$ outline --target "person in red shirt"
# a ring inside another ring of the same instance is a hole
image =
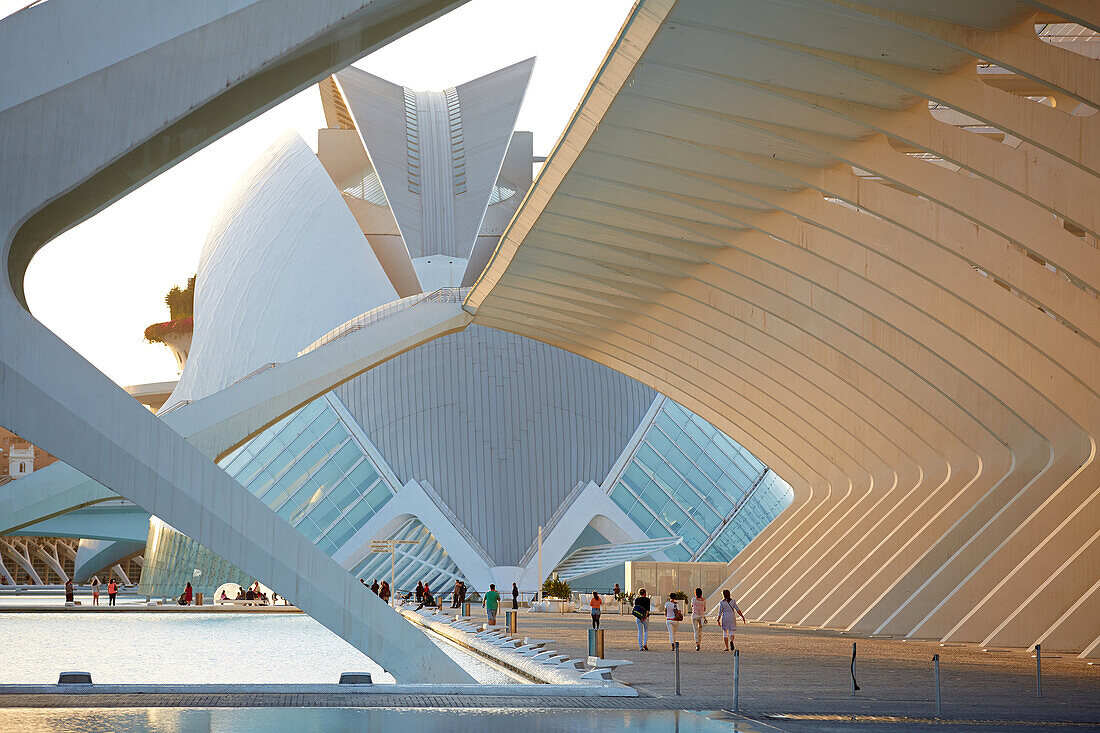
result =
[[[109,599],[109,606],[116,606],[116,597],[118,590],[118,586],[116,581],[112,578],[109,582],[107,587]]]
[[[599,629],[602,602],[601,598],[597,592],[593,591],[591,601],[590,599],[592,629]]]

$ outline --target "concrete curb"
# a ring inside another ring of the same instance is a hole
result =
[[[556,664],[550,665],[524,652],[525,648],[515,641],[490,640],[471,631],[473,625],[445,615],[430,614],[399,608],[397,610],[411,622],[429,629],[443,637],[504,667],[543,684],[529,686],[522,689],[539,689],[545,686],[564,686],[573,690],[592,689],[599,696],[613,696],[636,697],[639,693],[629,686],[610,680],[582,678],[586,671],[581,660],[571,660],[562,655]],[[487,689],[494,689],[501,686],[492,686]]]
[[[273,694],[402,695],[456,695],[489,697],[514,696],[559,698],[564,697],[616,697],[629,696],[603,686],[587,684],[509,684],[493,685],[471,684],[393,684],[347,685],[319,683],[313,684],[245,684],[0,684],[0,697],[8,695],[96,695],[151,694],[206,695],[231,694]]]

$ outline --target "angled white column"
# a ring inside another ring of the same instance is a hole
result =
[[[269,584],[404,681],[468,681],[468,675],[321,552],[169,427],[153,416],[34,319],[24,308],[23,277],[29,260],[44,243],[225,132],[385,42],[460,3],[441,0],[362,2],[343,0],[310,7],[268,0],[232,7],[209,1],[147,9],[137,30],[129,4],[120,1],[94,4],[53,0],[0,20],[0,240],[8,277],[0,279],[0,423],[56,455],[80,471],[166,519],[206,547]],[[66,53],[45,59],[28,48],[63,47]]]

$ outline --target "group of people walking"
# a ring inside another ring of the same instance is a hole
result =
[[[734,635],[737,627],[736,616],[740,615],[742,620],[747,623],[743,613],[731,595],[729,590],[724,590],[716,612],[716,620],[722,631],[725,651],[731,651],[734,647]],[[648,651],[648,627],[649,619],[653,611],[652,602],[645,589],[641,589],[634,601],[632,612],[637,624],[639,651]],[[695,588],[695,595],[690,601],[691,620],[696,651],[701,649],[703,628],[707,623],[707,605],[701,588]],[[674,594],[670,594],[664,605],[664,615],[671,649],[675,649],[676,635],[679,625],[684,619],[683,612]],[[593,593],[592,607],[593,628],[599,628],[599,615],[598,594]]]
[[[111,578],[107,584],[107,589],[110,606],[115,606],[119,586],[115,579]],[[94,577],[91,584],[92,596],[92,605],[100,605],[99,602],[101,584],[98,577]],[[75,595],[73,582],[70,577],[65,583],[65,601],[73,604]]]
[[[384,602],[388,604],[390,600],[392,593],[389,583],[384,580],[380,583],[376,578],[373,583],[369,586],[370,590]],[[359,578],[360,582],[364,585],[367,585],[364,578]]]

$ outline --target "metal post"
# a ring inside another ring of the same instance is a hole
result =
[[[675,662],[676,690],[676,695],[681,696],[680,662],[680,642],[674,642]]]
[[[542,551],[543,527],[540,525],[538,529],[538,577],[537,581],[538,593],[538,601],[541,602],[543,598],[542,591],[543,578]]]
[[[941,699],[940,670],[940,659],[938,654],[934,654],[933,658],[934,666],[935,689],[936,703],[936,714],[938,718],[942,715]]]
[[[395,573],[395,544],[391,543],[390,549],[391,559],[391,572],[390,595],[390,602],[393,606],[396,602]]]
[[[856,642],[853,642],[852,647],[851,675],[852,679],[852,691],[853,697],[860,688],[856,681],[856,655],[857,647]]]
[[[734,668],[733,691],[733,712],[739,713],[739,650],[735,649],[734,652]]]
[[[1037,698],[1042,698],[1041,662],[1041,644],[1035,644],[1036,668]]]

